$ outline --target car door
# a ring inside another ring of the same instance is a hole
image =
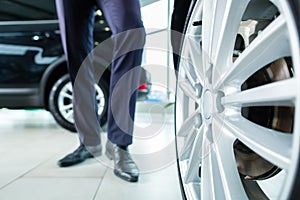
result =
[[[61,45],[57,18],[55,8],[55,0],[36,0],[32,1],[20,0],[1,0],[0,3],[0,106],[4,107],[33,106],[39,105],[39,83],[44,72],[49,65],[62,56],[63,52]]]

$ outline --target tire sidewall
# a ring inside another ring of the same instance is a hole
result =
[[[65,75],[60,78],[56,82],[52,88],[50,92],[49,99],[49,109],[55,120],[59,125],[68,130],[72,132],[76,132],[76,129],[73,123],[71,123],[64,118],[59,110],[58,100],[60,92],[65,85],[70,82],[70,80],[69,75]]]
[[[297,32],[298,39],[297,39],[299,47],[298,47],[300,50],[300,20],[299,22],[300,16],[300,0],[292,0],[288,3],[290,3],[290,7],[293,12],[293,16],[295,20],[295,25],[297,26],[298,34]],[[298,157],[298,161],[296,169],[298,170],[295,175],[295,177],[293,185],[289,199],[299,199],[300,197],[300,189],[299,191],[300,185],[300,160]],[[297,154],[300,155],[300,152]],[[298,104],[297,106],[299,106]]]

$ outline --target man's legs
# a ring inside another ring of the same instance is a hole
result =
[[[138,87],[140,76],[140,68],[142,57],[142,53],[145,41],[145,33],[141,17],[139,0],[113,0],[115,1],[107,0],[97,0],[98,3],[102,10],[110,28],[113,34],[112,38],[114,45],[112,69],[110,87],[110,98],[108,114],[108,137],[111,142],[120,146],[129,146],[132,142],[132,137],[135,108],[137,93],[136,91]]]
[[[100,139],[99,135],[100,131],[100,126],[96,116],[95,107],[95,97],[94,78],[91,61],[85,59],[90,59],[87,56],[93,48],[93,35],[94,13],[94,5],[93,0],[58,0],[56,1],[60,24],[61,35],[68,62],[68,67],[71,80],[73,87],[73,104],[75,125],[80,137],[80,142],[86,145],[95,145],[100,144]],[[77,75],[79,70],[81,74]],[[84,65],[81,64],[85,60]]]
[[[141,18],[139,0],[113,0],[97,0],[112,31],[112,39],[114,47],[111,73],[110,90],[110,98],[108,114],[108,139],[114,144],[113,147],[109,141],[107,144],[107,155],[114,160],[114,171],[115,175],[127,181],[134,182],[138,181],[139,171],[135,163],[132,159],[126,147],[132,143],[132,138],[134,122],[135,107],[137,95],[137,91],[140,77],[140,68],[142,57],[142,51],[145,41],[145,32]]]
[[[113,1],[109,0],[97,0],[99,6],[101,5],[102,10],[113,33],[114,51],[112,67],[110,91],[111,93],[109,106],[108,125],[108,139],[119,146],[111,145],[110,155],[114,160],[115,166],[114,173],[121,178],[127,181],[137,182],[139,173],[137,167],[126,148],[132,141],[133,124],[136,99],[136,91],[140,77],[140,67],[145,37],[145,33],[141,19],[139,1],[137,0],[130,0],[126,1],[120,0]],[[79,120],[75,121],[79,133],[82,133],[80,139],[83,144],[90,145],[97,144],[95,138],[99,137],[96,128],[91,129],[91,127],[100,127],[96,118],[91,115],[95,114],[92,110],[95,104],[94,99],[89,97],[95,95],[93,86],[94,77],[93,70],[85,66],[73,71],[70,70],[73,85],[75,90],[74,94],[76,110],[76,114]],[[78,17],[69,14],[66,16],[73,16],[72,20],[68,18],[63,19],[64,24],[61,30],[65,30],[67,36],[72,35],[71,31],[80,31],[72,36],[69,42],[67,37],[63,37],[66,42],[65,47],[68,53],[68,59],[74,58],[69,52],[77,48],[88,55],[91,39],[88,39],[86,45],[82,40],[69,51],[72,41],[80,39],[83,37],[91,38],[91,17],[87,24],[83,18],[75,19]],[[65,0],[63,12],[70,12],[69,6],[76,6],[78,14],[84,10],[83,14],[90,13],[85,10],[78,0]],[[76,151],[64,158],[66,159],[72,158],[82,150],[79,147]],[[133,32],[123,32],[136,28],[140,28]],[[87,32],[80,32],[81,29],[88,30]],[[69,61],[69,68],[74,69]],[[59,6],[60,0],[56,0]],[[136,67],[137,70],[130,71]],[[85,60],[88,63],[93,61]],[[119,33],[122,33],[120,38]],[[74,5],[75,1],[77,5]]]
[[[94,78],[91,61],[87,56],[93,48],[93,41],[94,1],[90,0],[56,0],[57,9],[58,13],[62,40],[65,53],[67,60],[68,68],[73,88],[73,105],[75,125],[80,138],[80,146],[72,153],[58,161],[58,165],[63,167],[73,165],[81,162],[88,158],[101,154],[100,127],[95,108],[96,103],[95,98]],[[82,64],[85,59],[83,66]]]

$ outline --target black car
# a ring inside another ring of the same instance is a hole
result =
[[[60,35],[54,0],[36,0],[32,1],[22,0],[0,0],[0,108],[21,109],[42,108],[51,112],[57,122],[63,127],[71,131],[75,132],[73,117],[72,100],[72,90],[66,66],[66,61],[61,44]],[[99,107],[98,113],[100,117],[102,126],[106,122],[107,106],[109,93],[110,71],[106,70],[99,83],[95,85],[97,93],[97,99]],[[110,37],[111,33],[100,10],[95,13],[95,46]],[[148,72],[143,69],[141,77],[139,97],[144,98],[148,93],[150,89],[150,76]]]

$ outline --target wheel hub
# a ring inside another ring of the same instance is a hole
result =
[[[204,93],[203,98],[203,113],[206,120],[207,118],[207,120],[211,118],[213,113],[213,96],[210,90],[206,90]]]

